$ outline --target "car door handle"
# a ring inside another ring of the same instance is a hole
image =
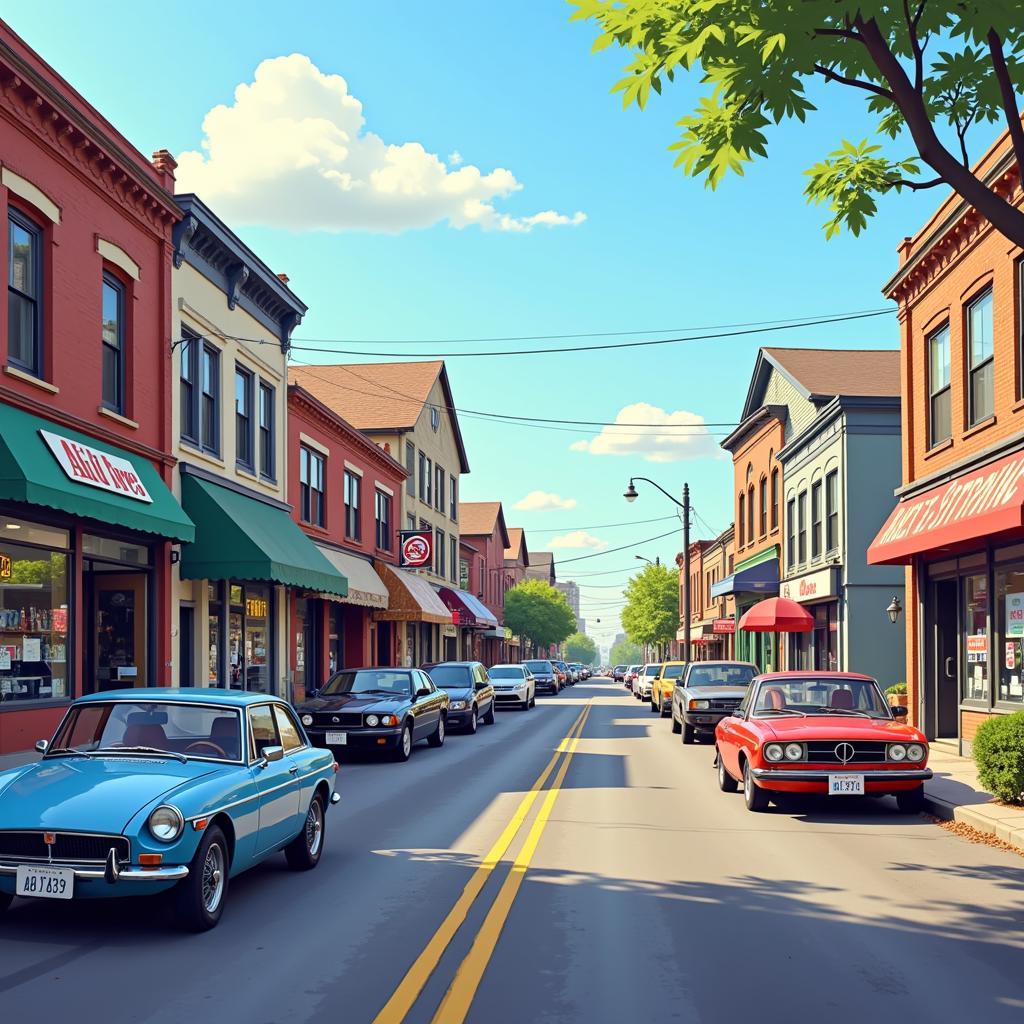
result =
[[[297,774],[300,768],[296,765],[291,765],[288,770],[289,774]]]
[[[947,678],[953,678],[953,674],[952,667],[953,658],[948,656],[945,660],[945,673]]]

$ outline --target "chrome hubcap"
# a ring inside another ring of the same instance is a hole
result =
[[[411,731],[407,728],[404,732],[402,741],[403,751],[406,756],[410,754],[412,745],[411,736]]]
[[[477,712],[474,710],[471,717],[471,731],[476,731],[478,723]]]
[[[204,862],[202,872],[202,894],[203,906],[208,913],[214,913],[220,904],[224,888],[224,874],[225,860],[223,851],[219,844],[215,843],[209,847]]]
[[[752,793],[753,785],[749,767],[746,767],[744,771],[744,788],[745,794],[748,798]]]
[[[314,801],[307,814],[305,829],[307,848],[310,854],[314,856],[318,854],[321,845],[323,830],[322,813],[318,802]]]
[[[443,716],[439,721],[437,736],[439,740],[443,741],[445,733],[445,722]],[[474,711],[473,722],[474,731],[476,727],[476,715]]]

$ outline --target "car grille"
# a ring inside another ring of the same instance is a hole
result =
[[[513,692],[497,692],[495,696],[496,703],[521,703],[521,701],[517,694]]]
[[[354,727],[361,727],[363,723],[363,717],[361,713],[355,712],[330,712],[326,713],[319,713],[314,716],[314,724],[321,727],[331,728]]]
[[[861,741],[851,742],[831,740],[827,741],[811,741],[807,743],[808,753],[807,762],[835,764],[878,764],[886,762],[886,743],[877,741]],[[837,754],[837,749],[840,745],[852,747],[853,754],[845,759]]]
[[[111,848],[116,849],[118,859],[122,862],[130,861],[130,845],[127,838],[120,836],[62,832],[53,833],[56,841],[50,848],[44,843],[44,831],[10,831],[0,833],[0,860],[18,860],[65,861],[78,863],[89,862],[104,863]]]
[[[720,711],[732,711],[739,707],[743,698],[738,697],[736,698],[722,698],[710,700],[709,705],[711,710]]]

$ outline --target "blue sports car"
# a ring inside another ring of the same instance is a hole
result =
[[[14,897],[66,899],[157,893],[172,888],[179,921],[193,931],[215,927],[222,913],[230,878],[281,850],[294,870],[315,868],[323,850],[326,809],[339,799],[333,788],[337,766],[330,752],[311,746],[292,709],[284,700],[266,695],[213,689],[140,688],[85,696],[73,702],[50,742],[36,744],[44,756],[38,762],[0,773],[0,913],[8,909]]]

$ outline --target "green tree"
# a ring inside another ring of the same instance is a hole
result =
[[[612,666],[623,664],[629,665],[639,663],[643,656],[641,647],[627,639],[620,641],[612,646],[609,657],[609,661]]]
[[[594,51],[616,44],[632,54],[624,76],[612,89],[622,94],[623,106],[645,107],[652,91],[658,94],[680,74],[699,74],[703,88],[694,111],[677,122],[682,136],[670,147],[685,175],[702,177],[713,190],[729,171],[742,176],[746,164],[767,154],[766,128],[789,118],[803,122],[817,108],[806,88],[815,79],[835,89],[859,91],[878,120],[879,134],[908,148],[894,158],[870,141],[837,140],[838,147],[805,172],[807,201],[828,206],[830,217],[823,227],[829,238],[845,227],[857,236],[877,209],[877,197],[894,189],[925,189],[945,185],[954,190],[1013,242],[1024,246],[1024,213],[991,183],[972,171],[966,138],[973,125],[997,123],[1008,129],[1017,164],[1024,168],[1024,133],[1016,95],[1024,89],[1024,6],[1017,0],[737,0],[567,0],[576,9],[571,20],[591,20],[601,27]],[[934,175],[921,174],[922,162]]]
[[[575,617],[564,596],[544,580],[527,579],[505,593],[504,614],[505,624],[514,634],[525,638],[532,643],[544,648],[552,644],[560,644],[575,631],[576,623]]]
[[[568,656],[568,660],[587,665],[593,665],[597,663],[599,653],[594,640],[582,632],[575,632],[568,637],[565,643]]]
[[[626,604],[621,615],[621,621],[629,639],[639,645],[662,644],[674,639],[679,625],[679,610],[678,593],[679,589],[678,570],[665,566],[648,564],[638,575],[631,578],[625,589]]]

